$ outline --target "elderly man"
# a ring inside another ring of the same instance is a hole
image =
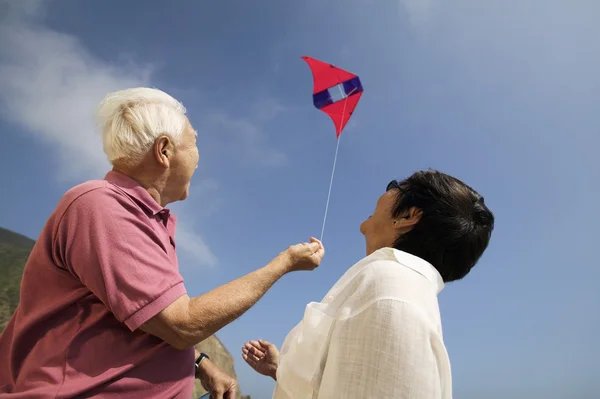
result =
[[[26,264],[22,280],[20,304],[0,338],[0,392],[10,394],[10,398],[62,398],[85,397],[108,398],[191,398],[195,374],[214,398],[233,398],[236,393],[236,382],[216,368],[204,354],[195,359],[194,346],[243,314],[284,274],[298,270],[312,270],[318,266],[324,254],[324,248],[318,240],[289,247],[264,267],[198,297],[189,298],[178,268],[175,237],[176,218],[164,207],[171,202],[187,199],[190,182],[199,158],[196,135],[180,103],[164,92],[147,88],[136,88],[109,94],[100,105],[104,150],[113,167],[104,180],[88,181],[69,190],[61,199],[47,222]]]

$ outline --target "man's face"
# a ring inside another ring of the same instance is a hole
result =
[[[184,200],[188,197],[190,184],[193,174],[198,165],[199,159],[199,153],[197,145],[197,134],[188,120],[185,130],[180,139],[175,149],[175,153],[172,162],[172,167],[169,179],[170,185],[173,189],[174,198],[178,200]]]

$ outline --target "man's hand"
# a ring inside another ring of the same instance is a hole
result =
[[[280,257],[282,257],[286,260],[287,268],[286,272],[297,271],[310,271],[316,269],[319,265],[324,256],[325,252],[324,245],[317,239],[311,236],[310,243],[302,243],[291,246],[280,254]]]
[[[159,313],[142,325],[140,329],[161,339],[178,349],[186,349],[206,339],[240,316],[258,301],[277,280],[287,273],[300,270],[313,270],[318,267],[325,253],[325,249],[319,240],[311,238],[309,243],[304,243],[291,246],[280,254],[265,266],[247,275],[216,288],[202,295],[192,298],[186,294],[177,299]]]
[[[236,380],[222,371],[213,363],[209,359],[205,358],[200,363],[198,373],[196,376],[201,382],[203,388],[207,390],[210,395],[210,399],[235,399],[237,394],[238,389]]]
[[[272,377],[275,380],[277,380],[276,375],[279,358],[279,352],[276,346],[269,342],[260,339],[257,341],[253,340],[246,343],[242,349],[242,357],[255,371],[263,375]]]

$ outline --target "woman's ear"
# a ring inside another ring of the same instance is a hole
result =
[[[415,207],[411,207],[404,215],[394,220],[394,227],[401,230],[406,231],[411,230],[420,220],[422,216],[422,210]]]
[[[408,212],[408,214],[406,218],[408,223],[412,226],[416,225],[421,219],[423,213],[421,209],[415,207],[411,207]]]

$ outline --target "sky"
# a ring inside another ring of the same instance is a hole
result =
[[[600,328],[600,274],[594,241],[600,220],[599,197],[600,95],[600,2],[593,0],[452,0],[330,0],[233,2],[153,1],[0,0],[0,133],[4,150],[0,162],[0,225],[36,239],[62,194],[76,183],[103,177],[108,170],[94,116],[96,104],[110,91],[137,86],[159,87],[182,101],[199,136],[200,163],[192,182],[190,198],[171,207],[179,217],[177,238],[181,269],[189,295],[196,296],[261,267],[290,245],[320,234],[336,140],[332,121],[312,106],[312,75],[300,57],[307,54],[358,74],[366,91],[342,136],[324,239],[327,253],[318,270],[285,275],[251,310],[216,334],[233,354],[241,390],[255,398],[270,398],[273,381],[255,373],[241,359],[242,343],[261,337],[280,345],[291,328],[301,320],[306,303],[320,300],[337,279],[366,253],[359,228],[390,180],[404,178],[416,170],[432,168],[451,174],[478,190],[496,216],[496,225],[488,250],[466,279],[448,284],[439,296],[445,341],[451,360],[455,399],[600,398],[597,332]]]

